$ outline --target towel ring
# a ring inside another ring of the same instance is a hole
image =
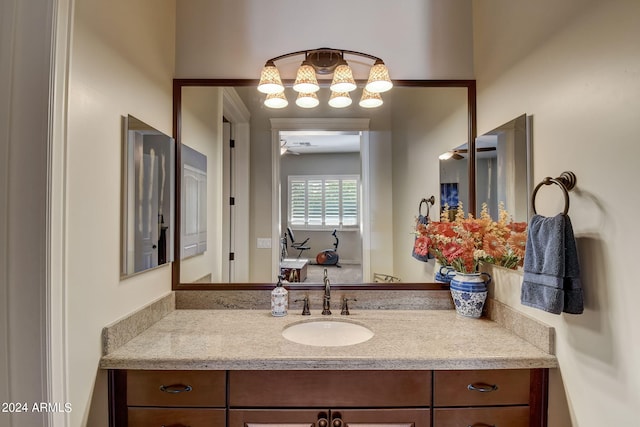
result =
[[[428,198],[424,198],[420,201],[419,208],[419,215],[423,215],[421,211],[423,203],[426,204],[427,208],[427,212],[426,217],[429,217],[429,214],[430,210],[429,205],[434,205],[435,201],[435,198],[432,194],[432,196]]]
[[[535,188],[533,192],[531,200],[533,212],[535,214],[537,214],[535,203],[536,194],[542,185],[548,185],[555,184],[561,187],[563,191],[565,203],[565,207],[562,215],[567,215],[570,205],[569,196],[568,192],[572,190],[575,186],[576,182],[576,177],[574,173],[569,171],[564,171],[560,176],[555,178],[549,177],[545,177]]]

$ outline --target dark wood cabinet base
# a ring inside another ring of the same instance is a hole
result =
[[[373,425],[381,427],[445,427],[461,425],[507,425],[511,427],[547,427],[548,368],[525,370],[419,371],[142,371],[109,370],[109,410],[111,427],[166,426],[270,427],[280,425],[313,427],[337,425],[355,427]]]

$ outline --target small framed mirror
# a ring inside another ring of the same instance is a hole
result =
[[[123,140],[121,225],[122,232],[121,277],[124,278],[172,262],[174,249],[175,142],[173,138],[132,116],[123,117]]]

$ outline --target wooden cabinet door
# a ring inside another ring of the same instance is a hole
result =
[[[320,409],[315,410],[307,409],[280,409],[268,410],[246,409],[229,409],[228,427],[317,427],[320,419],[328,420],[329,415],[329,411]]]
[[[399,408],[395,409],[331,409],[331,416],[333,425],[340,425],[334,423],[338,419],[342,421],[341,427],[430,427],[430,410],[425,408]]]
[[[162,426],[167,427],[224,427],[226,422],[224,409],[199,409],[191,408],[187,409],[177,408],[128,408],[128,427],[158,427]]]
[[[426,409],[402,409],[334,409],[330,410],[294,409],[279,409],[269,410],[247,409],[233,409],[229,411],[229,427],[320,427],[319,420],[327,420],[327,426],[356,427],[430,427],[430,411]]]

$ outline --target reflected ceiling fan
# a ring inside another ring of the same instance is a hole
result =
[[[314,147],[318,147],[310,142],[304,141],[295,141],[289,142],[285,139],[280,139],[280,151],[281,155],[300,155],[300,152],[293,150],[297,147],[305,148]]]
[[[468,153],[468,149],[455,149],[446,152],[440,155],[439,158],[441,160],[449,160],[447,159],[459,160],[465,158],[462,154]],[[497,147],[479,147],[481,148],[476,148],[476,152],[482,152],[495,151]]]

